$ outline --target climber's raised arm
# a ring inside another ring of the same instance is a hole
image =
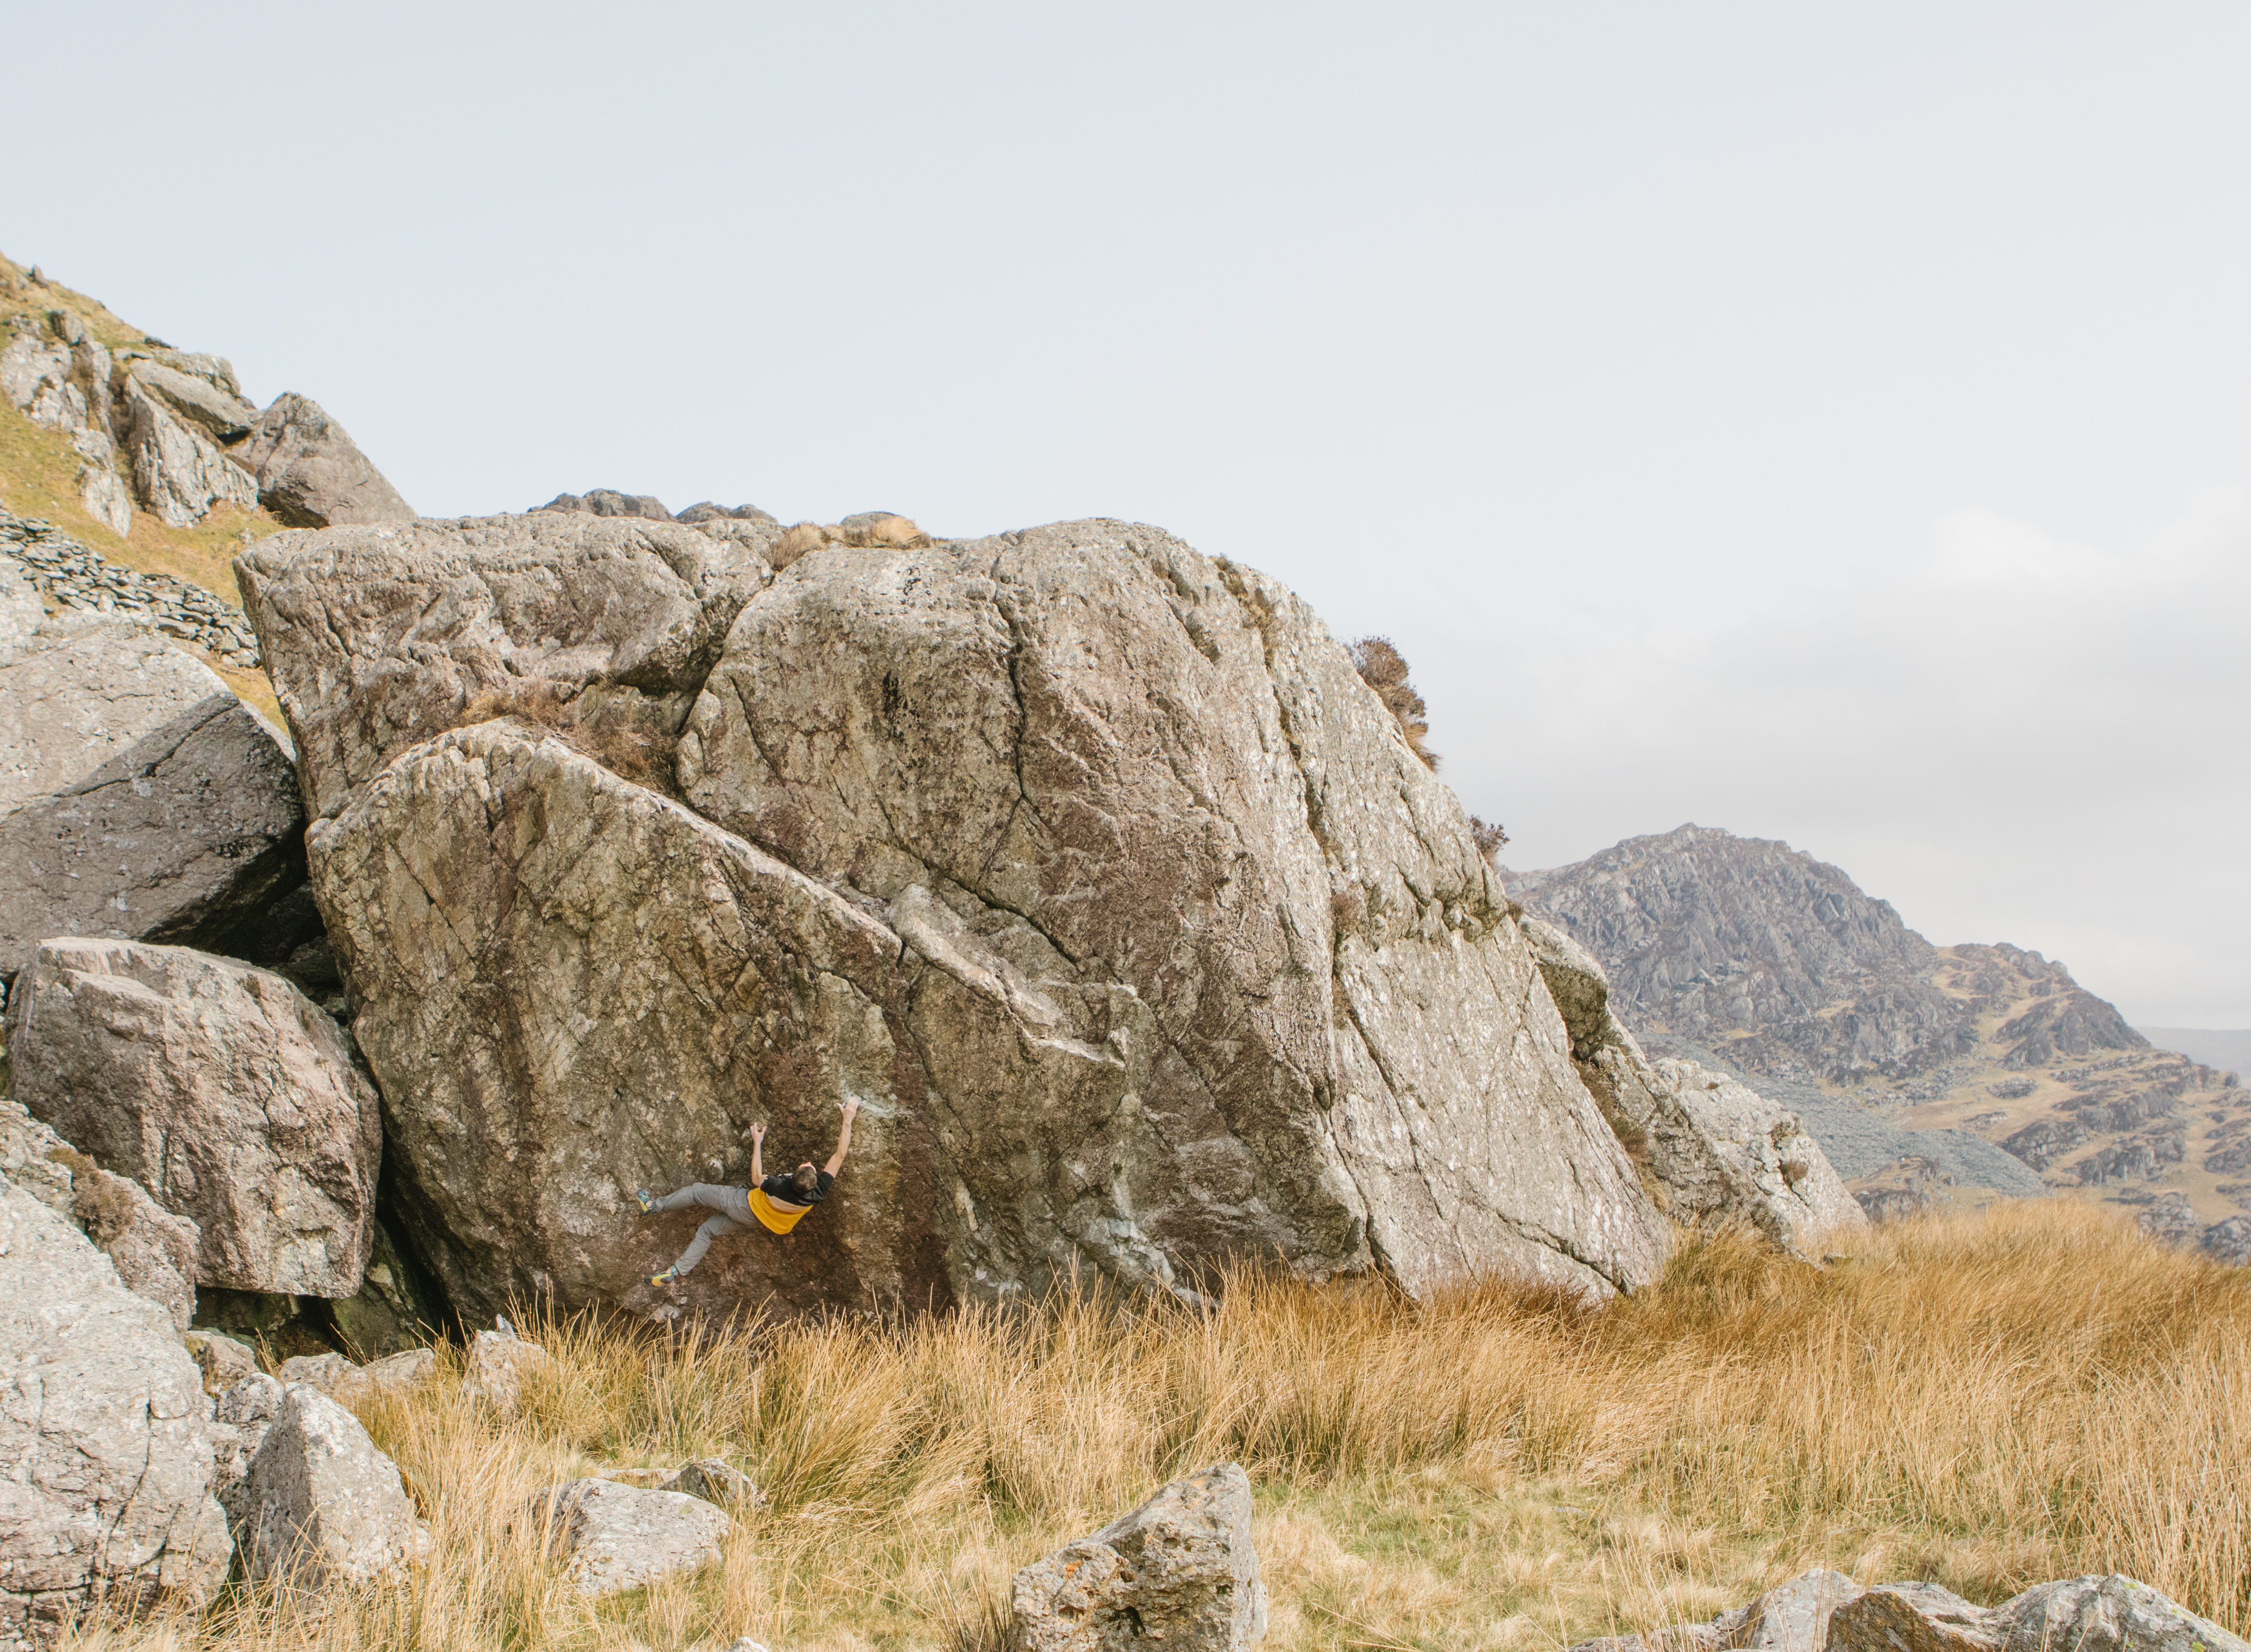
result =
[[[755,1186],[764,1180],[764,1173],[762,1166],[762,1143],[766,1127],[762,1123],[751,1126],[752,1153],[751,1185]]]
[[[858,1100],[847,1099],[841,1106],[842,1120],[837,1148],[826,1165],[826,1171],[832,1178],[842,1170],[849,1149],[854,1118],[860,1106]]]

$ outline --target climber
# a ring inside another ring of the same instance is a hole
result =
[[[651,1277],[651,1285],[662,1288],[687,1274],[701,1261],[714,1239],[747,1229],[755,1222],[778,1235],[787,1235],[806,1213],[828,1195],[848,1151],[858,1100],[848,1099],[839,1106],[842,1119],[838,1145],[823,1169],[806,1161],[787,1175],[765,1176],[762,1162],[763,1124],[752,1126],[751,1185],[748,1188],[696,1183],[659,1198],[638,1190],[634,1196],[643,1213],[675,1211],[699,1204],[716,1212],[703,1223],[687,1249],[670,1267]]]

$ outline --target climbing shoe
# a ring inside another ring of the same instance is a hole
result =
[[[646,1214],[655,1211],[656,1202],[646,1190],[635,1190],[634,1197],[641,1211]]]
[[[650,1282],[653,1287],[659,1288],[668,1287],[677,1277],[676,1270],[669,1268],[651,1277]]]

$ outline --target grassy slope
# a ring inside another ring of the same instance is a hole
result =
[[[1833,1564],[1864,1579],[1927,1576],[1989,1602],[2048,1577],[2123,1570],[2241,1632],[2251,1616],[2251,1274],[2158,1249],[2098,1207],[2057,1200],[1892,1226],[1853,1239],[1850,1260],[1818,1271],[1728,1239],[1683,1253],[1661,1287],[1593,1314],[1500,1288],[1472,1289],[1416,1309],[1376,1288],[1232,1281],[1217,1308],[1063,1301],[1010,1320],[976,1312],[887,1329],[869,1322],[737,1331],[696,1343],[553,1326],[541,1333],[558,1357],[509,1424],[462,1397],[455,1364],[416,1395],[371,1401],[364,1413],[434,1528],[436,1558],[401,1586],[336,1596],[321,1610],[238,1597],[205,1619],[87,1636],[89,1645],[285,1649],[701,1648],[748,1634],[775,1648],[983,1649],[1014,1569],[1114,1517],[1167,1476],[1231,1457],[1251,1470],[1276,1652],[1551,1649],[1590,1635],[1711,1614],[1811,1565]],[[509,1522],[537,1488],[598,1466],[665,1468],[703,1454],[738,1461],[772,1494],[771,1509],[745,1511],[718,1567],[596,1607],[578,1601]]]
[[[137,571],[171,574],[239,605],[240,600],[230,564],[245,543],[281,530],[282,525],[265,511],[222,507],[190,529],[170,528],[150,512],[136,510],[130,534],[121,539],[85,510],[75,482],[80,463],[65,435],[39,427],[15,408],[0,402],[0,503],[19,515],[46,519],[114,561]],[[52,282],[33,286],[24,269],[0,256],[0,323],[11,315],[64,307],[75,312],[100,342],[110,347],[143,345],[145,333],[115,317],[100,302]],[[260,673],[238,670],[193,649],[245,698],[280,721],[270,685]]]

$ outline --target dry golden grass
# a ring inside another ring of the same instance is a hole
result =
[[[1230,1457],[1252,1473],[1277,1649],[1530,1649],[1715,1611],[1808,1565],[1831,1564],[1866,1579],[1917,1574],[1991,1601],[2041,1578],[2128,1572],[2241,1633],[2251,1618],[2251,1274],[2156,1249],[2101,1210],[2059,1200],[1879,1230],[1821,1272],[1727,1237],[1686,1250],[1659,1288],[1594,1312],[1495,1283],[1416,1307],[1373,1285],[1314,1287],[1237,1274],[1210,1308],[1071,1295],[1013,1315],[983,1309],[907,1322],[749,1323],[662,1339],[573,1322],[539,1328],[557,1361],[508,1425],[461,1396],[456,1371],[365,1413],[437,1533],[437,1559],[403,1585],[297,1608],[239,1596],[203,1620],[85,1634],[85,1647],[570,1649],[721,1647],[742,1633],[787,1648],[980,1646],[1015,1568],[1131,1505],[1167,1476]],[[599,1465],[667,1467],[704,1454],[731,1458],[771,1490],[711,1572],[595,1607],[574,1600],[509,1524],[538,1487]]]

